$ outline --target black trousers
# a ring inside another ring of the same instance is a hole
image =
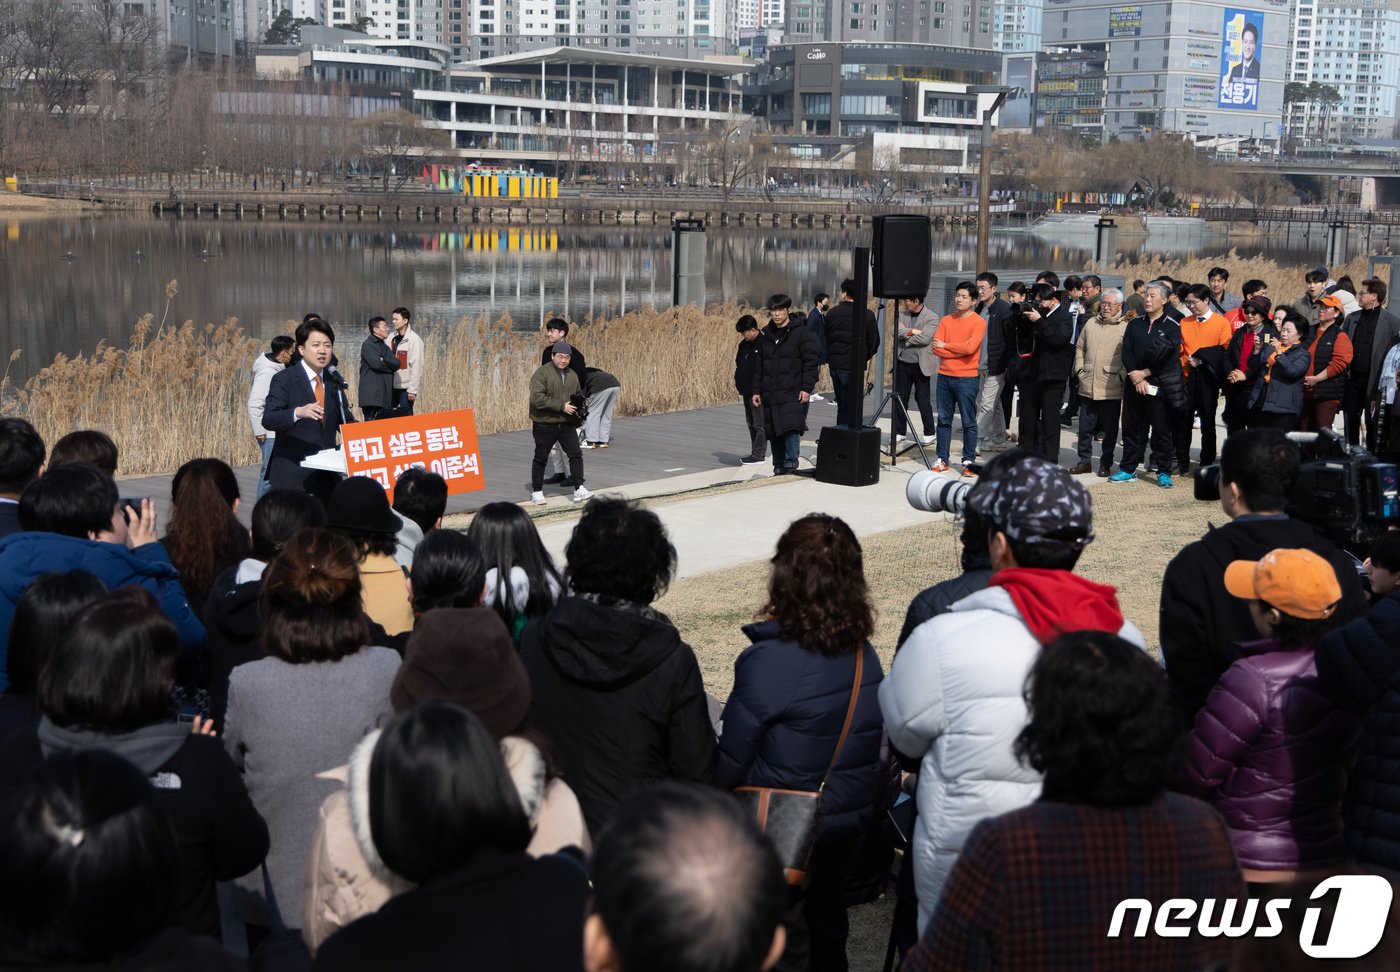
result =
[[[402,415],[413,415],[415,402],[410,400],[406,389],[402,388],[395,388],[393,392],[393,409],[400,410]]]
[[[557,443],[564,452],[569,464],[571,484],[577,487],[584,484],[583,459],[576,426],[569,424],[552,425],[534,424],[532,428],[535,448],[533,457],[531,482],[533,491],[542,491],[544,474],[551,448]]]
[[[790,888],[789,908],[783,920],[789,939],[783,955],[774,972],[848,972],[849,962],[846,949],[849,927],[841,863],[843,858],[839,848],[822,848],[820,844],[810,859],[808,884],[802,889]]]
[[[1366,407],[1369,394],[1365,385],[1348,381],[1344,389],[1342,408],[1346,441],[1353,445],[1361,444],[1361,434],[1363,415],[1366,429],[1366,441],[1368,448],[1374,445],[1375,429],[1374,418]]]
[[[1266,412],[1259,410],[1252,415],[1250,422],[1250,428],[1274,428],[1286,433],[1297,431],[1299,419],[1297,414]]]
[[[934,414],[931,400],[930,379],[925,375],[917,362],[908,362],[896,360],[894,375],[894,395],[907,409],[909,393],[912,388],[923,425],[924,436],[934,435],[936,431]],[[895,435],[904,434],[906,430],[905,410],[892,406],[891,423]]]
[[[1215,462],[1217,450],[1216,415],[1219,404],[1219,394],[1212,382],[1201,380],[1199,370],[1186,378],[1186,389],[1188,408],[1184,413],[1176,413],[1173,434],[1174,449],[1178,466],[1188,465],[1194,429],[1194,419],[1198,414],[1201,419],[1201,438],[1200,465],[1209,465]]]
[[[1019,447],[1039,454],[1055,463],[1059,463],[1060,425],[1060,409],[1066,386],[1066,380],[1050,380],[1025,383],[1021,390],[1019,410]]]
[[[1113,459],[1118,440],[1122,408],[1122,399],[1094,400],[1086,396],[1077,396],[1080,400],[1080,421],[1077,445],[1077,456],[1080,462],[1091,464],[1094,438],[1099,431],[1103,433],[1099,466],[1104,469],[1113,466]]]
[[[761,460],[765,457],[767,449],[767,442],[764,425],[762,406],[753,406],[751,397],[745,395],[744,402],[746,420],[751,442],[751,447],[747,458],[757,459]]]
[[[1013,408],[1019,385],[1020,358],[1012,358],[1005,373],[1001,398],[1002,416],[1008,430],[1012,428]]]
[[[1123,453],[1120,465],[1122,471],[1133,473],[1143,461],[1150,437],[1151,455],[1150,469],[1171,472],[1175,465],[1175,454],[1172,434],[1174,418],[1172,411],[1162,395],[1141,395],[1130,384],[1125,387],[1122,422]]]

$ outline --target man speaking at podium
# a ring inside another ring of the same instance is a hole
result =
[[[268,467],[267,478],[272,487],[304,490],[311,472],[300,464],[305,458],[325,449],[335,449],[342,420],[341,397],[337,387],[328,387],[330,379],[324,374],[333,354],[334,333],[330,325],[319,319],[313,319],[298,326],[294,337],[300,359],[272,377],[263,417],[264,428],[277,433]]]

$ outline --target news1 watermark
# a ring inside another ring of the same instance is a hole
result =
[[[1194,933],[1208,938],[1275,937],[1284,932],[1283,914],[1298,903],[1291,898],[1255,899],[1169,899],[1156,906],[1148,899],[1130,898],[1117,903],[1106,937],[1146,938],[1151,934],[1165,938],[1185,938]],[[1359,959],[1372,951],[1382,939],[1394,895],[1390,881],[1376,875],[1335,875],[1317,883],[1307,900],[1316,902],[1334,893],[1336,897],[1330,928],[1319,934],[1319,923],[1325,909],[1319,905],[1306,905],[1299,937],[1299,947],[1310,958]]]

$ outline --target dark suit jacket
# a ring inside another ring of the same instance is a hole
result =
[[[13,502],[0,502],[0,539],[13,533],[22,532],[18,519],[18,504]]]
[[[1241,62],[1232,66],[1229,72],[1228,81],[1233,82],[1245,79],[1251,79],[1258,80],[1260,76],[1259,61],[1257,57],[1249,63],[1248,70],[1241,72],[1245,65]]]
[[[324,449],[336,448],[338,431],[343,420],[339,396],[333,387],[327,386],[324,398],[325,422],[295,418],[295,408],[315,401],[313,389],[304,367],[298,362],[273,375],[265,405],[263,420],[264,427],[276,434],[268,468],[267,479],[274,488],[302,489],[311,471],[300,466],[302,460]]]
[[[362,344],[358,386],[359,404],[361,408],[370,407],[387,408],[393,404],[393,375],[400,367],[399,359],[389,345],[370,334]]]

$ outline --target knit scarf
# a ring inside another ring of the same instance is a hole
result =
[[[1266,364],[1263,380],[1267,383],[1271,380],[1271,375],[1272,369],[1279,356],[1294,347],[1298,346],[1298,342],[1294,342],[1289,344],[1276,346],[1270,355]]]

